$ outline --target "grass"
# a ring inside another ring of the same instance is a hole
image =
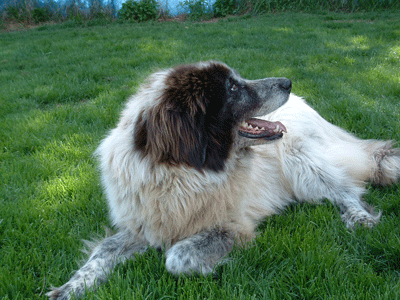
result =
[[[183,63],[211,59],[222,60],[238,70],[243,76],[252,79],[270,76],[284,76],[294,80],[293,92],[302,96],[327,119],[363,138],[393,139],[400,141],[399,103],[400,87],[400,13],[310,14],[290,13],[250,17],[231,17],[208,23],[177,22],[74,27],[67,23],[53,26],[48,25],[27,31],[0,33],[0,294],[2,299],[42,299],[50,284],[58,286],[66,282],[78,266],[77,261],[83,258],[81,240],[104,235],[104,226],[110,226],[105,199],[100,186],[96,160],[91,156],[99,142],[116,123],[126,98],[136,90],[145,77],[155,70]],[[269,218],[260,227],[257,241],[245,250],[234,250],[229,263],[218,268],[216,277],[174,277],[165,270],[162,253],[152,250],[137,259],[117,268],[107,283],[88,295],[87,299],[400,299],[400,205],[399,186],[384,188],[370,188],[365,200],[384,212],[381,223],[372,230],[361,228],[351,231],[346,229],[340,219],[337,208],[328,204],[323,206],[297,205],[289,208],[280,215]]]

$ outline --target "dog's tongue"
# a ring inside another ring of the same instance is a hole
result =
[[[274,122],[254,118],[250,118],[244,122],[240,125],[239,130],[242,136],[250,138],[266,138],[274,136],[278,134],[282,134],[283,132],[287,132],[286,128],[280,121]]]

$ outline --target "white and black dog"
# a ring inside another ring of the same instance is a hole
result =
[[[97,151],[100,161],[102,179],[108,201],[112,223],[119,229],[116,234],[101,241],[93,250],[88,260],[66,284],[47,293],[51,299],[69,299],[72,294],[79,297],[84,295],[85,289],[104,281],[115,265],[146,251],[148,246],[166,249],[166,268],[173,274],[209,273],[229,252],[235,243],[242,244],[254,237],[257,224],[267,216],[277,213],[290,203],[301,201],[317,203],[326,198],[339,206],[343,222],[350,228],[358,224],[371,228],[381,216],[361,200],[367,181],[385,185],[396,182],[400,174],[400,150],[392,148],[392,141],[361,140],[326,121],[300,98],[291,93],[291,81],[285,78],[269,78],[258,80],[247,80],[223,63],[210,61],[168,69],[152,74],[136,95],[130,98],[117,126],[102,142]]]

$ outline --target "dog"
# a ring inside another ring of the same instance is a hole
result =
[[[347,227],[361,226],[370,227],[378,223],[381,215],[362,200],[367,182],[384,185],[395,183],[400,176],[400,151],[392,141],[362,140],[326,121],[301,98],[291,93],[292,82],[285,78],[269,78],[258,80],[244,80],[235,70],[220,62],[210,61],[180,66],[157,72],[149,77],[136,94],[129,99],[118,124],[102,142],[96,152],[99,157],[102,179],[113,225],[119,230],[115,235],[105,238],[93,249],[88,260],[67,283],[46,294],[52,299],[70,299],[71,295],[82,298],[86,288],[92,288],[104,281],[115,266],[144,252],[149,247],[166,249],[166,269],[173,274],[209,274],[223,261],[234,245],[244,245],[254,238],[257,225],[266,217],[278,213],[291,203],[300,202],[320,203],[325,198],[340,207],[341,218]]]

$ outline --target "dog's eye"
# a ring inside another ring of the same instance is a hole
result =
[[[231,91],[237,91],[238,90],[238,86],[235,84],[233,84],[231,88]]]

